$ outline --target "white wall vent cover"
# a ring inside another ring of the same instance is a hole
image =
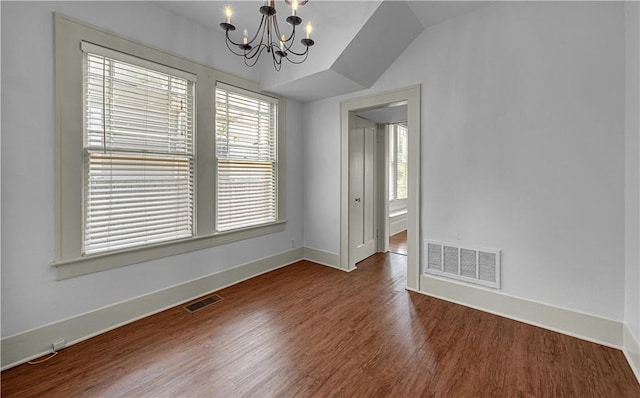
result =
[[[425,272],[431,274],[477,284],[496,289],[500,289],[500,250],[495,249],[460,247],[454,244],[427,240],[425,243],[425,250],[427,257]]]

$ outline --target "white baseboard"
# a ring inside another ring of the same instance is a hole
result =
[[[629,327],[625,324],[623,328],[623,348],[622,350],[625,356],[639,383],[640,383],[640,343],[634,337],[629,329]]]
[[[333,253],[318,249],[304,247],[304,259],[323,265],[338,269],[343,271],[347,271],[340,267],[340,258],[338,254]]]
[[[196,298],[216,291],[262,274],[301,260],[306,250],[297,248],[190,281],[79,315],[1,339],[2,370],[12,367],[49,353],[53,341],[64,338],[67,346],[72,345],[134,321],[190,301]]]
[[[432,276],[421,275],[419,293],[445,300],[490,313],[554,331],[621,350],[623,343],[623,326],[622,322],[530,300],[483,288],[472,286],[459,282]]]

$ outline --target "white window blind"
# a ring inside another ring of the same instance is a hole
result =
[[[277,124],[277,99],[219,84],[216,89],[216,140],[217,174],[216,225],[217,231],[225,231],[273,222],[277,221]]]
[[[185,73],[180,71],[173,72],[170,68],[130,57],[83,42],[84,60],[84,140],[85,158],[84,181],[84,229],[83,254],[89,255],[184,238],[193,236],[194,188],[194,79],[185,78]]]

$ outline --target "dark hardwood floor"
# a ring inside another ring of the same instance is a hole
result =
[[[389,238],[389,251],[393,253],[407,255],[407,231],[405,230],[394,235]]]
[[[38,365],[22,365],[2,373],[1,396],[94,397],[139,396],[162,397],[289,397],[293,396],[378,397],[640,397],[640,387],[620,351],[405,290],[405,255],[378,254],[358,264],[357,271],[346,273],[305,261],[300,262],[219,291],[224,300],[191,314],[179,306],[67,348],[49,361]]]

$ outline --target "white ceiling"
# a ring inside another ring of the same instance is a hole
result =
[[[421,22],[424,28],[438,24],[454,17],[468,13],[480,8],[496,3],[496,1],[407,1],[410,7]]]
[[[282,95],[304,102],[325,98],[370,87],[394,60],[425,28],[494,3],[486,1],[422,1],[370,0],[350,1],[310,0],[308,4],[299,8],[298,14],[303,20],[302,29],[307,21],[312,21],[314,28],[312,36],[316,43],[311,49],[308,61],[300,65],[284,65],[280,72],[274,72],[272,64],[265,62],[257,65],[263,90]],[[259,8],[265,2],[249,0],[237,1],[153,1],[155,5],[204,25],[219,33],[223,41],[223,31],[218,25],[226,19],[224,10],[230,4],[233,10],[232,22],[236,27],[235,38],[239,41],[246,27],[250,36],[254,34],[260,20]],[[386,51],[383,57],[374,44],[378,41],[393,43],[393,52]],[[281,0],[276,0],[276,8],[281,14],[290,15],[290,8]],[[363,67],[354,68],[355,64]]]
[[[210,28],[219,29],[219,24],[225,20],[225,7],[230,4],[233,10],[232,22],[241,32],[245,27],[254,29],[259,21],[259,8],[265,1],[243,0],[232,0],[226,1],[212,0],[210,1],[157,1],[153,3],[174,13],[184,16]],[[310,0],[308,4],[299,8],[298,14],[305,21],[309,20],[313,21],[318,41],[330,30],[337,28],[344,30],[345,39],[349,38],[348,26],[359,26],[369,18],[372,12],[382,2],[377,0],[342,1],[328,0]],[[494,3],[496,1],[406,1],[425,28]],[[280,11],[287,16],[289,11],[282,0],[277,0],[276,7],[279,11],[284,8],[288,12]],[[386,0],[386,2],[394,2],[397,0]],[[384,29],[389,27],[380,27]]]
[[[314,30],[311,37],[318,41],[332,42],[335,47],[337,40],[347,40],[358,32],[360,26],[367,21],[373,11],[377,8],[381,1],[336,1],[310,0],[307,5],[299,7],[297,15],[303,19],[303,24],[299,27],[303,29],[307,21],[313,21]],[[236,33],[240,38],[244,29],[248,29],[250,35],[254,33],[260,21],[261,16],[259,9],[266,2],[250,0],[214,0],[210,1],[154,1],[153,4],[179,15],[184,16],[223,34],[219,24],[225,21],[225,7],[229,6],[233,9],[232,24],[237,27]],[[290,8],[281,0],[276,0],[276,7],[280,21],[286,16],[290,15]],[[283,20],[281,26],[287,25]],[[334,38],[333,33],[338,33]]]

